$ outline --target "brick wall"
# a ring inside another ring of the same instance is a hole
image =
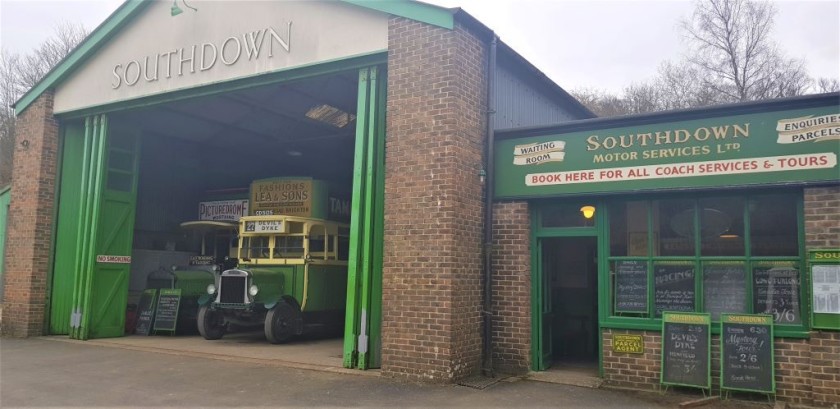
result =
[[[811,333],[810,339],[799,339],[779,338],[775,339],[775,368],[777,395],[778,400],[798,405],[822,407],[829,407],[840,404],[840,332],[816,331]],[[658,390],[660,383],[660,367],[661,361],[660,332],[607,329],[603,330],[603,344],[604,380],[609,385],[642,390]],[[612,334],[643,334],[645,342],[644,354],[640,355],[612,352]],[[713,393],[718,393],[720,382],[720,336],[712,335],[711,368]]]
[[[819,331],[812,333],[810,344],[811,382],[811,390],[814,404],[821,406],[831,406],[840,407],[840,332]]]
[[[448,30],[394,16],[389,23],[388,85],[386,153],[383,280],[382,373],[389,376],[436,382],[451,381],[476,371],[480,365],[481,343],[482,186],[479,179],[485,130],[486,52],[483,42],[460,26]]]
[[[810,188],[804,189],[804,210],[806,242],[806,248],[815,249],[840,248],[840,185],[826,187]]]
[[[495,368],[504,373],[517,374],[527,373],[530,369],[531,363],[531,297],[530,217],[528,203],[524,202],[494,203],[493,238],[493,327],[493,363]]]
[[[58,125],[52,114],[53,99],[51,93],[44,93],[17,118],[12,183],[13,187],[8,218],[4,280],[3,334],[17,337],[25,337],[42,335],[44,319],[53,222],[53,210],[56,187],[56,174],[58,139]]]
[[[609,385],[632,388],[639,390],[656,390],[659,384],[660,374],[659,376],[661,349],[661,336],[660,332],[610,329],[604,329],[602,333],[603,337],[603,363],[604,381]],[[612,334],[627,334],[642,335],[644,342],[644,354],[613,353],[612,348]]]

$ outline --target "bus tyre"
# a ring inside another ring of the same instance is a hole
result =
[[[207,340],[216,340],[222,338],[225,332],[224,321],[222,315],[217,311],[212,310],[208,305],[204,305],[199,308],[197,319],[197,326],[200,334]]]
[[[291,304],[285,301],[281,301],[268,311],[266,315],[264,328],[266,339],[273,344],[278,344],[287,342],[290,338],[296,334],[297,323],[299,316],[299,311]]]

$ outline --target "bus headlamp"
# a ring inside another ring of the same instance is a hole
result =
[[[207,293],[210,295],[212,295],[216,293],[216,286],[213,284],[209,284],[206,289]]]
[[[257,285],[251,285],[249,288],[248,292],[251,297],[252,295],[252,297],[257,295],[259,291],[259,289]]]

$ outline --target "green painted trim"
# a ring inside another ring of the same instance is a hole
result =
[[[133,16],[153,2],[142,0],[127,0],[99,26],[80,44],[51,70],[34,86],[28,91],[14,104],[16,115],[20,115],[42,94],[49,89],[53,88],[66,78],[96,52],[103,45],[117,34],[121,28],[129,22]]]
[[[201,86],[151,95],[143,97],[118,101],[94,107],[85,108],[75,111],[55,114],[58,118],[67,119],[80,118],[92,115],[114,112],[146,107],[200,97],[204,97],[246,89],[319,76],[360,69],[373,65],[387,63],[387,49],[366,54],[359,55],[281,70],[275,72],[244,77],[226,81],[207,84]]]
[[[452,30],[454,27],[454,16],[455,10],[419,2],[402,0],[342,0],[343,2],[405,18]]]

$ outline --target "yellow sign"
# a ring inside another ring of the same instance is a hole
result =
[[[613,352],[621,353],[644,354],[644,344],[642,335],[614,334],[613,337],[612,344]]]
[[[312,209],[313,184],[311,179],[278,179],[274,180],[261,180],[252,182],[251,193],[250,214],[255,215],[282,215],[308,217],[313,217]]]

